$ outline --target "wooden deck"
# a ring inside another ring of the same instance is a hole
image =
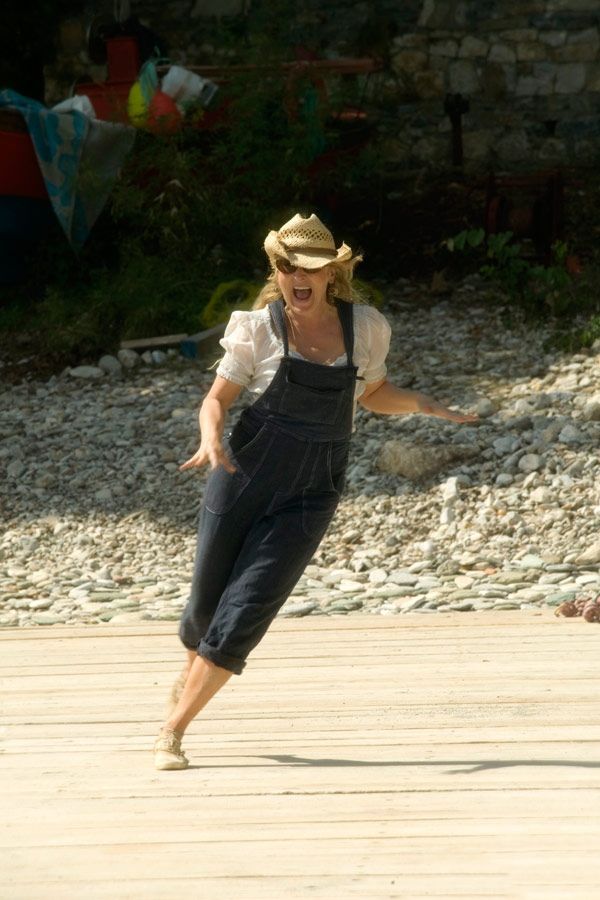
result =
[[[173,623],[124,627],[44,628],[0,631],[2,825],[0,831],[0,897],[4,900],[47,898],[286,900],[294,898],[549,898],[594,900],[600,896],[600,627],[578,620],[557,620],[550,611],[391,617],[360,616],[276,621],[241,678],[234,678],[189,729],[185,744],[193,765],[185,772],[155,772],[150,750],[181,655]]]

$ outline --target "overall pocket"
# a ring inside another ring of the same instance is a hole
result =
[[[222,515],[230,511],[240,497],[251,480],[249,476],[238,468],[232,475],[221,466],[210,473],[204,495],[204,506],[210,512],[217,515]]]
[[[330,425],[336,424],[340,415],[341,408],[345,395],[344,391],[340,389],[325,388],[321,389],[296,383],[288,376],[282,396],[281,409],[285,411],[293,410],[294,418],[301,422]]]
[[[231,459],[236,468],[234,473],[227,472],[222,466],[210,473],[204,495],[204,506],[209,512],[219,515],[223,515],[232,509],[266,458],[274,438],[273,432],[264,424],[256,430],[250,428],[242,422],[238,422],[234,428],[228,441]]]

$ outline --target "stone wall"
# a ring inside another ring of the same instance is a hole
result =
[[[290,56],[298,45],[318,55],[377,55],[385,60],[385,72],[371,81],[371,103],[380,117],[390,169],[429,166],[438,169],[452,165],[452,126],[444,107],[445,96],[460,94],[470,107],[462,119],[462,142],[465,168],[521,169],[558,164],[590,164],[600,157],[600,4],[595,0],[327,0],[199,0],[133,0],[131,11],[165,40],[171,60],[185,64],[203,64],[242,61],[270,44]],[[101,80],[106,71],[86,58],[85,20],[63,22],[59,33],[60,53],[56,65],[47,71],[47,101],[53,102],[64,97],[70,83],[79,76]],[[113,10],[112,0],[105,0],[106,12]],[[103,10],[100,0],[93,5],[96,12]]]
[[[600,156],[600,6],[592,0],[424,0],[416,28],[393,38],[392,67],[401,83],[403,98],[397,119],[402,138],[389,144],[396,162],[411,163],[427,160],[434,164],[450,159],[450,120],[443,112],[444,95],[459,93],[469,101],[469,110],[462,119],[465,166],[527,167],[539,165],[591,163]]]

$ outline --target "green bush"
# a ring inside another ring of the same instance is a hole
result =
[[[525,258],[523,245],[515,241],[511,231],[486,236],[482,228],[465,230],[442,243],[452,253],[457,252],[472,256],[477,261],[479,274],[499,287],[505,299],[532,318],[553,318],[556,327],[549,346],[572,351],[580,347],[591,346],[600,335],[600,318],[597,314],[600,309],[600,272],[592,259],[581,273],[578,262],[570,257],[567,245],[559,240],[552,245],[552,262],[545,266]],[[569,271],[570,263],[574,274]]]

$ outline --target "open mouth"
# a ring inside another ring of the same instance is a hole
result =
[[[302,288],[294,288],[293,290],[294,298],[301,301],[305,301],[308,300],[312,293],[312,289],[308,288],[300,289]]]

